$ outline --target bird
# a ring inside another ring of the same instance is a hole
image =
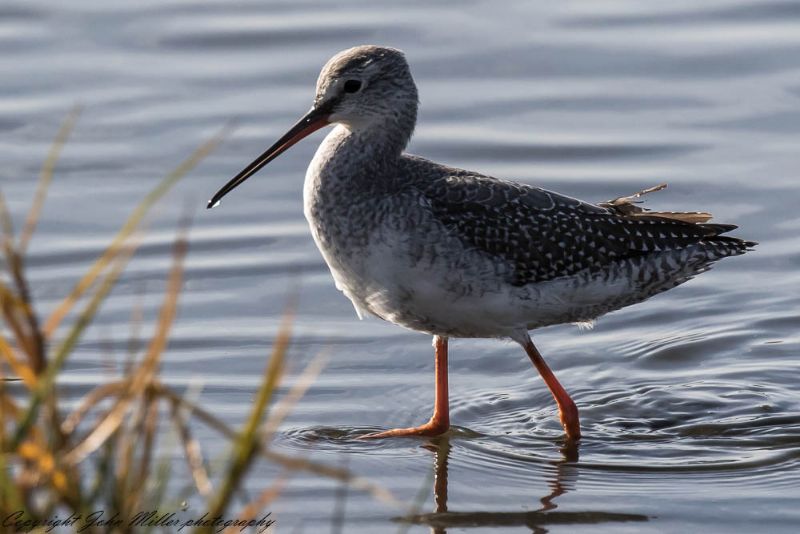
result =
[[[715,260],[749,252],[756,243],[725,235],[737,226],[707,223],[710,215],[703,212],[651,212],[637,205],[638,199],[649,190],[603,203],[590,203],[538,187],[448,166],[404,152],[417,123],[418,91],[404,52],[387,46],[366,45],[345,49],[332,57],[319,72],[312,108],[268,149],[222,187],[208,202],[208,209],[301,139],[328,125],[334,126],[319,146],[306,171],[302,203],[311,234],[339,289],[351,301],[359,318],[369,315],[433,337],[435,386],[433,416],[423,425],[368,433],[363,438],[441,435],[450,430],[448,378],[448,342],[450,338],[493,338],[513,340],[523,348],[553,396],[566,439],[577,442],[581,436],[578,407],[552,371],[531,339],[530,330],[562,323],[591,323],[601,315],[643,300],[678,285],[707,270]]]

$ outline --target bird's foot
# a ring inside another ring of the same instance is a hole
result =
[[[359,439],[375,439],[393,437],[406,437],[415,436],[432,437],[441,435],[448,431],[449,427],[449,421],[438,420],[432,419],[425,424],[415,427],[393,429],[384,431],[367,434],[359,437]]]
[[[559,415],[561,423],[565,431],[567,438],[575,441],[581,438],[580,424],[577,406],[571,401],[562,403],[559,407]]]

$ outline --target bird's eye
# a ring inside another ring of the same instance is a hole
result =
[[[352,79],[348,80],[344,83],[344,91],[347,93],[356,93],[361,87],[361,81]]]

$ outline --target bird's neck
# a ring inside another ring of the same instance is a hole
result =
[[[394,169],[413,132],[415,115],[409,120],[408,115],[398,115],[365,124],[338,124],[328,135],[319,147],[308,171],[318,180],[329,181],[345,181],[354,188],[373,188],[388,185],[380,183],[395,178]]]
[[[399,157],[408,144],[414,129],[416,121],[416,105],[411,110],[398,110],[394,113],[362,123],[341,125],[346,132],[340,139],[342,146],[351,151],[356,152],[364,158],[379,162],[384,159],[394,160]]]

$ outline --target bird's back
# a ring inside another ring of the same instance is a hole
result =
[[[409,183],[444,236],[461,244],[438,249],[472,258],[466,263],[454,258],[440,260],[453,268],[468,264],[463,273],[466,294],[479,286],[478,293],[499,292],[519,310],[514,319],[529,328],[561,323],[590,321],[602,314],[640,301],[676,286],[707,270],[715,260],[746,252],[754,243],[723,235],[736,226],[691,221],[706,219],[695,213],[674,213],[652,214],[621,200],[595,205],[536,187],[496,179],[471,172],[445,166],[412,156],[403,156],[403,171]],[[493,269],[471,270],[477,257],[497,267]]]
[[[452,234],[474,248],[511,266],[508,282],[516,286],[543,282],[585,271],[597,271],[620,260],[647,256],[656,253],[693,247],[697,252],[706,249],[711,259],[744,253],[754,243],[723,235],[737,227],[733,225],[690,222],[673,214],[651,214],[641,209],[631,209],[632,204],[624,202],[592,204],[537,187],[496,179],[464,170],[443,166],[414,156],[406,158],[407,172],[416,179],[414,184],[429,202],[431,213]]]

